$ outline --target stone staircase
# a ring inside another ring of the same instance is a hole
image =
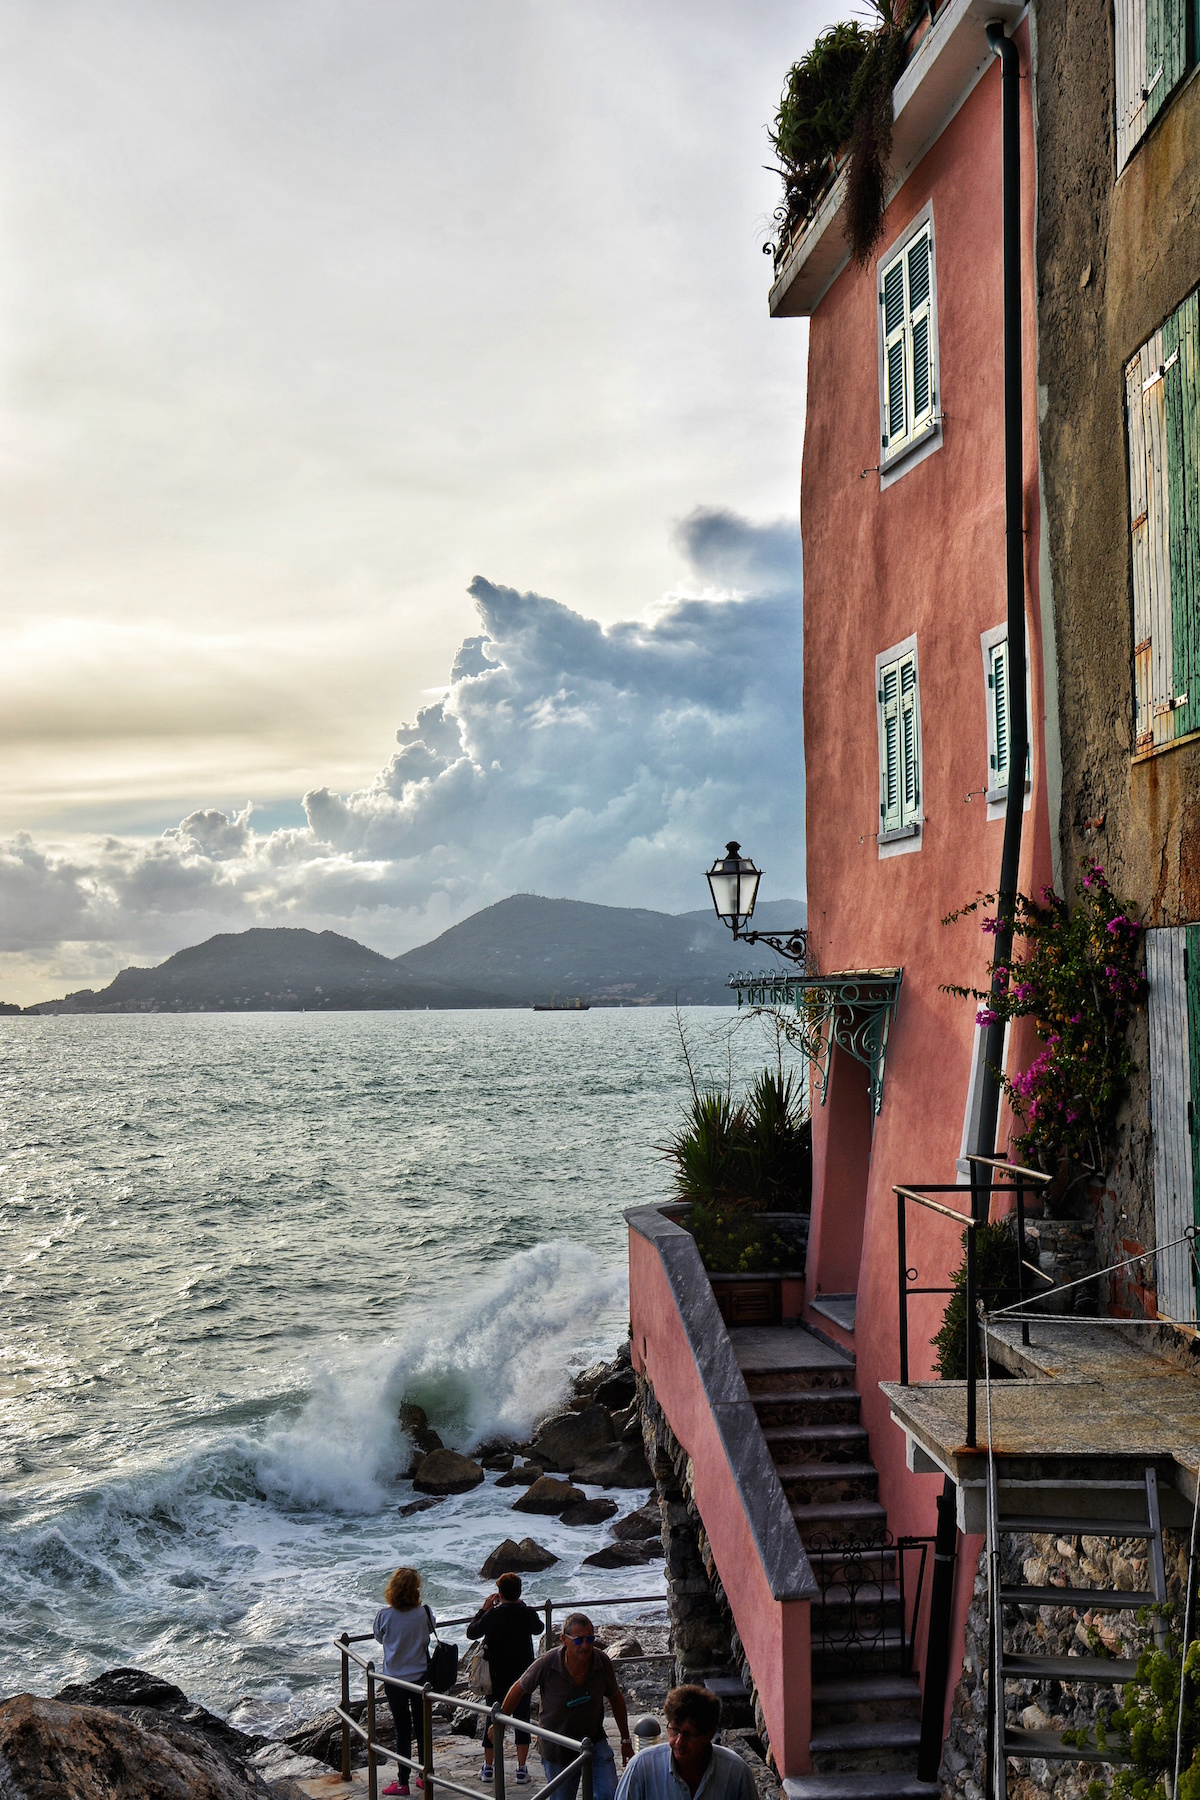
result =
[[[886,1512],[878,1497],[878,1478],[860,1415],[854,1359],[803,1328],[731,1329],[734,1351],[793,1516],[823,1593],[812,1609],[812,1775],[785,1783],[789,1800],[937,1800],[939,1787],[915,1779],[920,1728],[920,1692],[916,1676],[906,1672],[897,1551],[888,1544]]]

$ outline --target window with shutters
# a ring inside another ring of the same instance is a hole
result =
[[[1007,626],[1001,625],[981,633],[985,691],[988,762],[985,791],[989,818],[1002,816],[1008,793],[1011,733],[1012,729]],[[1029,805],[1031,753],[1027,747],[1025,776],[1026,804]],[[1027,660],[1026,703],[1026,720],[1031,720],[1029,673]]]
[[[881,473],[885,474],[921,446],[936,447],[939,436],[935,261],[931,207],[927,207],[904,236],[879,263],[878,272],[880,402],[881,414]]]
[[[921,773],[919,692],[916,641],[913,637],[876,658],[876,683],[880,776],[878,844],[882,855],[889,844],[917,848],[921,822]]]
[[[1118,175],[1196,58],[1195,0],[1115,0],[1115,69],[1116,151]]]
[[[1163,750],[1200,729],[1200,303],[1194,290],[1126,365],[1126,389],[1133,608],[1135,753],[1143,755]]]

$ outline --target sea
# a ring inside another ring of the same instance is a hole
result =
[[[594,1008],[586,1013],[490,1011],[12,1018],[0,1021],[0,1691],[45,1693],[121,1664],[162,1674],[214,1710],[274,1732],[332,1702],[337,1676],[334,1634],[369,1630],[387,1575],[401,1562],[420,1568],[428,1601],[442,1618],[471,1613],[488,1590],[477,1570],[501,1539],[533,1533],[560,1561],[526,1584],[531,1599],[658,1595],[662,1568],[588,1572],[582,1559],[605,1535],[511,1512],[514,1490],[485,1485],[407,1519],[409,1446],[397,1421],[401,1400],[419,1403],[447,1444],[465,1451],[501,1436],[520,1440],[569,1393],[571,1374],[613,1351],[628,1332],[625,1208],[668,1196],[671,1174],[661,1151],[690,1093],[681,1032],[699,1078],[741,1081],[776,1055],[760,1024],[723,1009]],[[641,1598],[604,1618],[654,1613]],[[646,1495],[614,1495],[628,1512]]]

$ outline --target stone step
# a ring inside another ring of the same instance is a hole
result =
[[[1129,1765],[1134,1761],[1132,1754],[1122,1750],[1119,1744],[1111,1740],[1104,1751],[1093,1745],[1065,1744],[1061,1733],[1051,1731],[1035,1731],[1009,1726],[1005,1732],[1004,1748],[1006,1757],[1035,1758],[1051,1761],[1065,1761]]]
[[[810,1776],[785,1778],[782,1785],[787,1800],[941,1800],[940,1784],[919,1781],[914,1773],[905,1774],[900,1771],[869,1772],[860,1770],[850,1774],[838,1775],[815,1774]]]
[[[854,1386],[855,1366],[851,1358],[827,1367],[765,1368],[742,1367],[742,1375],[751,1398],[755,1399],[761,1394],[833,1391]]]
[[[878,1489],[878,1472],[872,1462],[855,1462],[833,1463],[820,1461],[778,1466],[778,1476],[789,1503],[822,1503],[876,1498]]]
[[[892,1719],[823,1726],[811,1733],[810,1750],[816,1772],[838,1774],[852,1770],[913,1772],[921,1734],[919,1719]]]
[[[811,1424],[766,1427],[763,1434],[774,1461],[779,1465],[813,1461],[834,1462],[869,1460],[869,1441],[866,1429],[858,1422],[838,1421],[822,1421]]]
[[[811,1693],[813,1727],[892,1718],[919,1718],[921,1698],[919,1679],[913,1674],[846,1675],[838,1679],[813,1681]]]
[[[832,1537],[842,1537],[853,1532],[867,1545],[872,1537],[880,1538],[886,1529],[886,1509],[878,1500],[868,1499],[790,1504],[790,1511],[805,1542],[814,1533],[825,1533]],[[829,1549],[829,1544],[818,1544],[816,1548]]]
[[[763,1390],[751,1396],[756,1415],[763,1427],[785,1427],[829,1423],[859,1423],[860,1395],[852,1386],[808,1391],[792,1390]]]

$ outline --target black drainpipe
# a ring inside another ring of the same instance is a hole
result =
[[[1018,51],[999,23],[986,26],[987,43],[1001,59],[1002,91],[1003,309],[1006,579],[1010,723],[1010,765],[999,885],[998,930],[994,938],[994,965],[1009,966],[1012,947],[1012,925],[1019,869],[1028,742],[1026,703],[1025,587],[1024,574],[1022,360],[1020,237],[1020,132]],[[939,1501],[930,1605],[918,1770],[920,1780],[936,1781],[940,1762],[950,1643],[957,1536],[955,1485],[947,1476]],[[1003,1056],[1004,1024],[997,1022],[987,1026],[975,1153],[986,1157],[994,1154],[1000,1094],[999,1072]],[[976,1196],[976,1216],[987,1217],[987,1192]],[[993,977],[991,1010],[995,1015],[996,983]]]

